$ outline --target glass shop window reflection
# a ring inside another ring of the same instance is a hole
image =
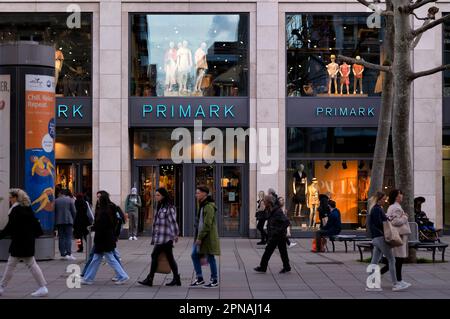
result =
[[[382,63],[382,56],[381,52],[382,36],[381,29],[367,27],[367,15],[348,15],[286,14],[286,23],[287,73],[287,96],[361,96],[375,96],[380,94],[382,89],[383,74],[377,71],[366,68],[358,64],[350,65],[337,59],[338,54],[364,60],[376,64]]]
[[[0,43],[6,43],[16,41],[35,41],[44,44],[50,45],[55,47],[55,66],[56,96],[72,97],[91,96],[92,42],[92,14],[88,13],[81,13],[80,28],[68,28],[67,23],[68,13],[0,13]]]
[[[217,15],[205,14],[139,15],[131,15],[131,65],[130,96],[247,96],[248,74],[248,14],[227,14]]]

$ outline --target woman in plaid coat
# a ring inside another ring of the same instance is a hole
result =
[[[176,219],[176,208],[171,204],[168,191],[164,188],[158,188],[155,194],[155,198],[158,203],[157,208],[157,213],[155,216],[153,225],[152,240],[151,244],[155,245],[151,255],[152,259],[150,272],[144,281],[139,281],[140,284],[149,286],[153,286],[153,280],[158,264],[158,256],[163,252],[165,253],[174,277],[172,281],[165,286],[182,286],[177,264],[173,255],[173,243],[178,241],[179,228]]]

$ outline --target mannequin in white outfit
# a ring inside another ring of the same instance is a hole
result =
[[[207,44],[204,41],[196,51],[195,53],[196,75],[197,77],[195,87],[195,92],[200,92],[201,90],[201,86],[203,78],[208,68],[206,56],[206,52],[205,52]]]
[[[170,42],[169,45],[169,49],[166,51],[164,59],[165,69],[165,88],[170,92],[172,91],[173,87],[176,83],[177,53],[174,42]]]
[[[188,42],[183,40],[182,47],[178,49],[177,54],[177,69],[179,76],[180,83],[179,84],[179,93],[187,92],[187,84],[188,76],[191,70],[192,66],[192,54],[188,46]]]

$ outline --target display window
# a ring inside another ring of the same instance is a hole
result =
[[[55,67],[56,97],[69,97],[92,96],[92,13],[81,13],[80,22],[80,28],[69,28],[67,25],[68,13],[23,13],[0,13],[0,43],[5,43],[15,41],[36,41],[40,43],[50,45],[55,47]]]
[[[287,96],[376,96],[381,94],[383,77],[382,72],[365,68],[358,64],[349,64],[338,59],[338,54],[377,64],[382,63],[381,45],[383,40],[382,28],[369,28],[367,24],[367,14],[294,14],[288,13],[286,17],[287,81]]]
[[[248,14],[132,14],[131,18],[131,49],[130,96],[183,96],[248,96]]]

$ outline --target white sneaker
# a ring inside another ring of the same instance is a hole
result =
[[[80,282],[82,286],[83,285],[93,285],[93,281],[87,281],[83,279],[82,278]]]
[[[400,283],[408,288],[412,285],[412,284],[402,280],[401,282],[400,280]]]
[[[291,242],[289,246],[287,247],[290,248],[291,248],[297,245],[297,243],[295,242]]]
[[[129,277],[121,280],[118,280],[114,283],[117,285],[121,285],[125,283],[129,280]]]
[[[139,239],[135,236],[134,235],[133,240],[137,240]]]
[[[71,260],[70,261],[76,260],[76,257],[75,257],[71,255],[69,255],[65,256],[66,261],[67,260]]]
[[[134,240],[134,237],[132,236],[130,236],[128,240],[131,240],[129,241]]]
[[[0,286],[0,295],[1,297],[4,292],[4,288]]]
[[[392,291],[399,291],[407,289],[409,286],[406,285],[401,282],[397,282],[397,283],[393,285]]]
[[[113,277],[110,279],[114,282],[117,282],[119,280],[118,277]]]
[[[367,292],[380,292],[384,290],[381,288],[370,288],[366,287],[365,290]]]
[[[34,297],[44,297],[48,295],[48,290],[45,286],[43,287],[42,287],[37,290],[31,294]]]

